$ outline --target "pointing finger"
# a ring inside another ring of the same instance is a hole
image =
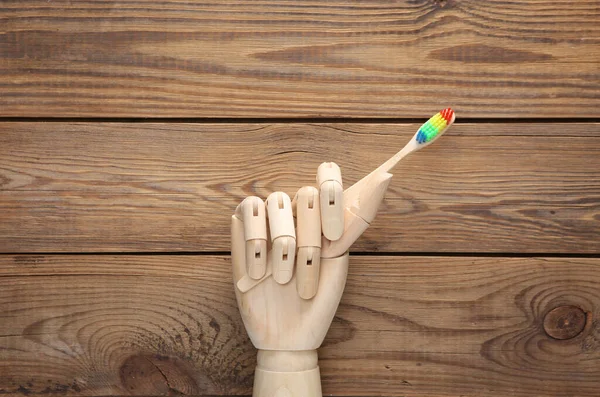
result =
[[[328,239],[332,241],[338,240],[342,235],[344,231],[343,185],[342,182],[341,171],[338,165],[332,162],[321,163],[317,171],[317,182],[320,192],[320,199],[321,219],[323,235]]]
[[[355,196],[351,196],[354,185],[344,193],[347,206],[345,209],[345,230],[342,237],[336,241],[329,241],[324,239],[322,246],[322,252],[321,256],[324,258],[333,258],[343,255],[368,227],[373,220],[382,201],[392,177],[390,173],[378,173],[369,177],[364,184],[360,185],[360,189],[355,192]]]

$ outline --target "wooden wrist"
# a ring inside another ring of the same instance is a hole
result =
[[[259,350],[257,360],[257,365],[255,373],[253,397],[322,397],[317,351],[315,350],[303,351],[279,351]]]

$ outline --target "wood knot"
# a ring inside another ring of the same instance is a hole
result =
[[[131,394],[140,395],[179,395],[198,394],[203,391],[196,383],[182,362],[175,357],[169,357],[157,355],[135,355],[126,359],[120,368],[120,377],[122,386]],[[209,392],[215,392],[210,388],[211,384],[207,382],[210,389]]]
[[[581,308],[569,305],[564,305],[556,308],[547,313],[543,323],[545,332],[551,337],[558,340],[572,339],[582,333],[586,325],[587,315]]]

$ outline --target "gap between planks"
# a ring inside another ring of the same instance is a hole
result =
[[[39,122],[50,123],[54,122],[59,123],[152,123],[221,124],[290,124],[295,123],[340,124],[409,124],[426,122],[427,118],[409,117],[400,117],[396,118],[390,117],[358,117],[354,118],[348,117],[328,117],[264,118],[258,117],[254,118],[216,117],[139,117],[0,117],[0,122],[28,122],[32,123]],[[528,117],[506,118],[499,117],[493,118],[462,117],[453,124],[528,124],[532,123],[545,124],[555,124],[600,123],[600,117]]]
[[[451,258],[455,257],[486,258],[537,258],[541,257],[556,258],[600,258],[600,254],[572,253],[552,253],[538,252],[529,253],[525,252],[521,253],[514,253],[508,252],[504,253],[492,252],[404,252],[400,251],[392,252],[373,252],[359,251],[350,253],[351,257],[369,256],[378,257],[430,257],[441,258],[446,257]],[[230,251],[194,251],[154,252],[150,251],[134,252],[70,252],[6,252],[0,253],[0,256],[97,256],[230,256]]]

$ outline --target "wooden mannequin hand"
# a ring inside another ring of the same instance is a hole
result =
[[[245,292],[236,287],[235,290],[239,308],[247,331],[255,347],[262,350],[314,350],[320,346],[333,319],[344,289],[348,267],[348,252],[339,258],[321,259],[320,278],[317,293],[314,298],[306,300],[300,297],[297,291],[297,278],[296,273],[290,282],[284,285],[279,285],[271,275],[264,278],[253,288]],[[273,267],[269,261],[267,268]],[[233,258],[234,263],[240,258]],[[234,230],[240,227],[234,225]]]
[[[348,270],[348,248],[372,222],[392,175],[385,173],[369,176],[342,193],[342,183],[339,167],[332,163],[324,163],[319,168],[317,180],[320,189],[305,187],[299,190],[292,202],[285,193],[277,192],[270,195],[265,203],[257,197],[248,197],[238,207],[232,218],[232,263],[236,297],[245,327],[255,347],[260,348],[254,396],[280,396],[292,397],[321,396],[316,350],[322,343],[337,309],[344,289]],[[269,222],[270,240],[267,231],[267,217]],[[296,217],[297,229],[293,226]],[[274,392],[281,389],[280,395]]]

